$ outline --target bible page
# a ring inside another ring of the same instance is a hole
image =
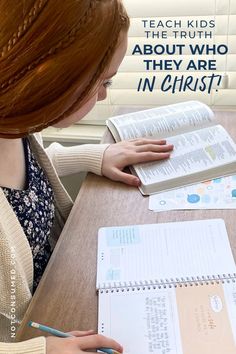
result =
[[[214,126],[172,137],[167,138],[167,142],[174,145],[174,149],[169,159],[155,162],[134,165],[133,168],[139,177],[143,185],[157,184],[163,182],[170,188],[172,187],[170,181],[175,179],[193,175],[206,170],[206,178],[207,176],[208,170],[222,166],[226,166],[220,171],[222,176],[231,173],[232,171],[227,171],[227,164],[234,164],[234,168],[236,172],[236,145],[224,128],[220,125],[216,125]],[[179,186],[185,184],[182,179],[179,182]],[[212,177],[220,177],[218,174]],[[191,183],[190,177],[187,182]]]
[[[209,126],[214,124],[214,114],[207,105],[197,101],[190,101],[186,102],[160,107],[138,112],[131,113],[110,118],[107,122],[107,124],[114,136],[116,141],[131,139],[142,137],[156,138],[160,139]]]

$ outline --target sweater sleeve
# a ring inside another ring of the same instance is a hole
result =
[[[58,143],[54,142],[47,148],[45,150],[52,162],[57,172],[60,177],[84,171],[92,172],[98,175],[102,175],[102,162],[104,153],[107,148],[110,144],[90,144],[78,145],[69,147],[65,147]]]
[[[28,354],[46,354],[46,338],[44,337],[38,337],[26,341],[15,343],[5,343],[1,342],[0,345],[0,354]]]

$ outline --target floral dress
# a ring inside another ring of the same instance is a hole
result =
[[[24,190],[20,190],[4,187],[2,188],[8,201],[12,207],[22,227],[27,238],[33,255],[34,271],[33,292],[35,291],[48,262],[52,252],[49,241],[51,228],[53,224],[55,211],[54,210],[54,197],[52,188],[47,177],[37,161],[30,148],[30,144],[27,138],[23,138],[24,149],[26,165],[27,186]]]

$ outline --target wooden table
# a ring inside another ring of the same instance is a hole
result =
[[[157,213],[148,210],[148,198],[142,196],[137,189],[89,173],[79,193],[74,206],[58,242],[42,279],[25,316],[17,335],[17,340],[24,340],[43,334],[39,330],[29,329],[26,325],[30,319],[65,331],[76,329],[97,329],[97,296],[95,287],[96,273],[97,232],[99,227],[134,224],[155,223],[196,219],[221,218],[225,220],[234,256],[236,256],[236,210],[206,210],[184,211],[172,211]],[[216,112],[217,119],[223,124],[236,142],[236,112]],[[110,139],[107,133],[106,142]]]

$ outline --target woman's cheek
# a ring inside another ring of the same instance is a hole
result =
[[[107,90],[106,88],[102,86],[99,90],[98,92],[97,99],[98,101],[102,101],[106,99],[107,95]]]
[[[67,117],[62,120],[54,125],[53,126],[53,127],[62,128],[66,128],[70,126],[84,118],[92,109],[95,105],[98,99],[98,95],[97,93],[87,101],[79,110]]]

